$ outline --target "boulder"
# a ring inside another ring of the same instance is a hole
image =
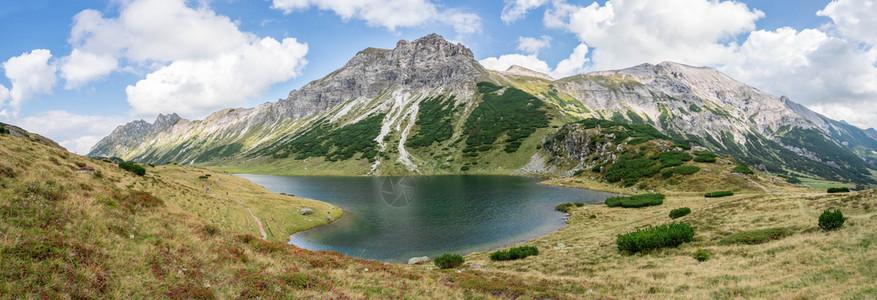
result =
[[[302,215],[309,215],[313,214],[313,210],[308,208],[303,208],[305,209],[300,209],[299,212]]]
[[[414,257],[409,259],[408,262],[409,265],[413,265],[422,263],[430,261],[430,259],[428,256],[425,256],[421,257]]]

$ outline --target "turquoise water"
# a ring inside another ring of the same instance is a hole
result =
[[[601,203],[613,194],[577,189],[538,185],[539,179],[511,176],[463,175],[396,177],[325,177],[236,174],[277,193],[285,193],[331,203],[344,209],[344,216],[334,223],[294,234],[289,243],[311,250],[332,250],[352,256],[389,262],[406,262],[410,257],[421,256],[434,257],[443,253],[467,254],[473,252],[490,250],[536,238],[558,230],[565,225],[562,219],[563,214],[553,209],[555,205],[567,202]]]

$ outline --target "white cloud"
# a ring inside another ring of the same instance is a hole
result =
[[[176,112],[189,117],[199,117],[220,108],[245,105],[265,92],[271,85],[297,76],[306,63],[307,45],[290,38],[281,42],[269,37],[261,37],[240,30],[237,24],[225,16],[217,14],[206,6],[206,2],[197,2],[198,7],[189,7],[186,0],[135,0],[122,3],[118,17],[106,18],[96,10],[85,10],[75,15],[69,42],[74,48],[71,55],[62,59],[61,75],[67,81],[66,88],[76,88],[118,70],[139,74],[148,73],[144,78],[126,88],[127,100],[132,107],[132,116],[151,117],[159,113]]]
[[[167,112],[176,112],[183,115],[198,116],[219,109],[243,104],[246,100],[262,93],[275,83],[284,81],[298,75],[301,69],[306,63],[303,57],[308,51],[307,45],[298,42],[292,37],[279,42],[271,38],[265,38],[259,41],[245,45],[211,60],[178,60],[153,72],[135,84],[127,86],[126,91],[133,114],[150,116]]]
[[[874,30],[877,28],[877,3],[872,0],[834,0],[827,5],[824,9],[817,12],[817,15],[832,18],[834,26],[841,34],[854,40],[867,43],[872,45],[877,44],[877,31]]]
[[[502,11],[501,18],[505,23],[510,23],[523,18],[529,10],[536,8],[543,5],[547,3],[547,0],[506,0],[505,2],[506,4]]]
[[[551,69],[547,63],[539,58],[535,53],[527,55],[519,54],[508,54],[497,57],[489,57],[479,61],[485,68],[500,71],[504,71],[514,65],[520,66],[549,75],[555,78],[562,78],[579,73],[584,72],[584,65],[589,61],[588,54],[588,46],[585,44],[580,44],[574,50],[569,57],[559,62],[555,68]]]
[[[542,49],[550,46],[551,36],[544,35],[539,38],[527,37],[519,37],[519,43],[517,49],[523,51],[527,53],[536,54]]]
[[[755,21],[765,15],[761,11],[749,9],[744,3],[726,1],[690,0],[670,0],[664,1],[630,0],[626,1],[610,0],[602,6],[596,3],[583,7],[557,2],[546,12],[544,21],[546,26],[564,29],[576,34],[579,40],[594,48],[591,57],[597,70],[627,67],[645,62],[655,63],[668,60],[697,65],[712,65],[721,63],[733,56],[737,45],[731,42],[736,35],[755,29]]]
[[[869,53],[862,51],[857,43],[834,37],[815,29],[807,29],[800,31],[790,28],[781,28],[774,31],[758,31],[752,32],[735,57],[719,69],[737,79],[774,94],[785,95],[791,99],[835,119],[842,119],[856,125],[868,127],[877,126],[877,106],[872,104],[877,97],[877,70],[874,66],[875,60]]]
[[[66,80],[65,89],[72,89],[77,88],[87,83],[100,78],[108,74],[117,68],[118,64],[117,59],[108,55],[102,55],[83,51],[79,49],[74,49],[71,55],[63,59],[60,70],[60,76]]]
[[[499,57],[489,57],[479,61],[485,68],[500,71],[504,71],[514,65],[520,66],[539,72],[547,74],[551,72],[551,69],[546,62],[539,59],[536,55],[507,54]]]
[[[9,105],[14,113],[26,101],[44,94],[52,94],[52,89],[56,82],[56,67],[48,61],[53,57],[49,50],[41,49],[36,49],[32,51],[9,59],[1,65],[5,70],[5,74],[12,84],[12,88],[9,94]]]
[[[281,10],[287,14],[299,10],[303,10],[313,7],[323,10],[332,11],[344,20],[357,19],[363,20],[370,26],[386,28],[391,31],[395,31],[397,27],[409,27],[421,25],[436,21],[453,26],[458,34],[468,34],[479,32],[481,28],[480,18],[476,15],[471,13],[464,13],[454,9],[442,11],[432,2],[428,0],[273,0],[272,8]]]
[[[125,122],[124,118],[115,116],[81,115],[61,110],[52,110],[38,113],[38,114],[18,119],[13,121],[26,130],[43,135],[59,143],[70,151],[80,154],[86,154],[95,143],[105,136],[112,132],[115,127]]]

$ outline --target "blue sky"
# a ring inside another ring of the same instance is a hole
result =
[[[503,69],[514,63],[558,77],[592,71],[667,60],[714,67],[743,82],[775,94],[784,95],[819,112],[864,127],[877,126],[877,71],[876,29],[877,6],[868,0],[810,1],[611,0],[607,1],[527,0],[487,1],[399,0],[350,1],[324,0],[219,0],[3,1],[0,12],[0,121],[16,124],[54,139],[71,150],[82,153],[117,126],[135,119],[153,120],[158,113],[176,112],[189,119],[199,119],[223,107],[248,107],[286,97],[289,91],[328,74],[365,47],[392,48],[399,39],[412,40],[433,32],[470,47],[478,60],[488,68]]]

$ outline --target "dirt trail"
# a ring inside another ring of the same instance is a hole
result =
[[[246,208],[246,209],[251,215],[255,221],[258,226],[259,230],[263,240],[267,240],[267,235],[261,222],[259,218],[257,218],[249,208]]]
[[[771,193],[771,191],[766,187],[756,182],[750,178],[747,177],[747,180],[752,184],[755,186],[759,187],[767,193]]]

